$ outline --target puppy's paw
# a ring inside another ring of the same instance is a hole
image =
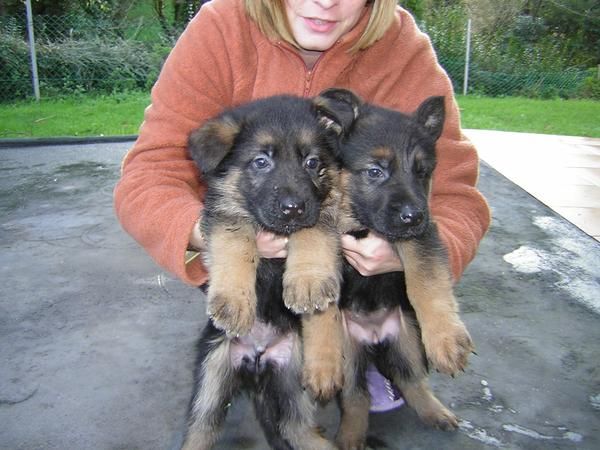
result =
[[[435,326],[426,326],[422,327],[423,341],[428,358],[434,368],[440,372],[453,376],[466,368],[469,356],[474,350],[474,346],[470,336],[463,322],[457,317],[450,317],[443,321],[439,321]]]
[[[208,300],[207,313],[216,327],[225,331],[230,336],[238,336],[248,334],[251,330],[255,320],[256,312],[256,301],[255,294],[248,292],[234,296],[223,292],[213,292],[209,291]]]
[[[360,436],[348,430],[343,431],[338,433],[336,437],[336,443],[337,447],[341,450],[366,450],[366,436]]]
[[[454,413],[442,406],[441,408],[437,409],[429,414],[420,417],[424,423],[428,425],[443,431],[452,431],[457,429],[459,425],[458,420]]]
[[[294,273],[285,272],[283,283],[283,296],[286,307],[296,314],[310,313],[327,309],[329,304],[337,302],[340,291],[340,283],[337,277],[326,275],[312,271],[294,271]]]
[[[315,398],[325,401],[330,399],[342,388],[343,382],[343,364],[342,357],[338,355],[327,355],[325,354],[318,358],[307,355],[304,363],[303,374],[303,383],[311,392]]]

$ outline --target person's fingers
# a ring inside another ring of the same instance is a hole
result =
[[[341,237],[343,254],[351,265],[363,276],[370,276],[395,271],[399,271],[403,270],[402,262],[390,243],[383,238],[373,233],[369,233],[367,237],[358,240],[348,234]]]
[[[354,256],[355,254],[351,252],[343,252],[343,254],[347,262],[358,272],[362,275],[364,275],[363,273],[363,269],[359,262]]]
[[[257,249],[260,256],[264,258],[283,258],[287,257],[287,248],[288,238],[284,236],[280,236],[267,231],[262,230],[257,233],[256,240]]]
[[[270,257],[271,258],[287,258],[287,249],[283,249],[276,253],[271,254]]]
[[[343,234],[341,237],[341,246],[344,252],[349,254],[353,254],[360,255],[361,253],[361,246],[358,240],[351,235]]]

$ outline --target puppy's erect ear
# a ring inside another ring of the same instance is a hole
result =
[[[192,158],[195,162],[203,174],[213,171],[232,149],[235,140],[242,126],[232,115],[226,114],[208,121],[198,129],[192,132],[188,141],[188,149]]]
[[[415,114],[415,117],[418,123],[436,140],[439,138],[442,132],[445,118],[444,96],[434,96],[426,99],[418,108]]]
[[[313,101],[315,106],[320,120],[326,127],[332,129],[339,135],[343,135],[349,132],[353,125],[359,114],[359,109],[363,102],[358,96],[351,91],[339,88],[333,88],[322,91]]]

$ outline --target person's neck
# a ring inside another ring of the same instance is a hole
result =
[[[319,58],[323,52],[319,51],[301,49],[300,48],[299,53],[305,64],[309,70],[312,70],[316,63]]]

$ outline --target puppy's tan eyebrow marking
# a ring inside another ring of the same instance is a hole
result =
[[[262,146],[266,146],[273,145],[276,141],[275,137],[273,136],[269,133],[265,131],[258,131],[255,136],[255,140],[258,144]]]
[[[379,160],[391,161],[393,159],[394,155],[394,154],[393,150],[387,147],[376,147],[378,148],[374,148],[371,152],[371,155],[374,159]]]
[[[312,145],[314,143],[315,137],[314,131],[308,128],[303,128],[299,130],[298,138],[301,145],[308,146]]]

